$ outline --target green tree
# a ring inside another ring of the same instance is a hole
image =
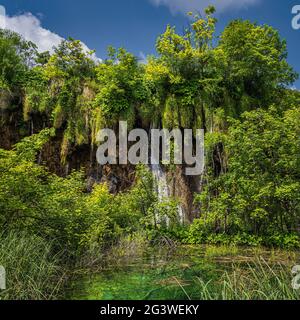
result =
[[[138,63],[138,59],[122,48],[118,50],[110,47],[108,51],[109,57],[105,62],[96,67],[99,90],[94,102],[95,108],[95,133],[105,125],[113,126],[120,120],[128,120],[129,126],[134,127],[139,106],[148,99],[148,93],[146,88],[143,83],[143,66]]]
[[[228,114],[234,116],[238,116],[245,111],[252,110],[259,107],[267,108],[272,103],[279,90],[294,82],[298,76],[289,65],[287,61],[287,50],[286,41],[281,39],[278,31],[270,26],[264,25],[261,26],[249,21],[236,20],[229,23],[220,37],[220,42],[216,49],[223,61],[222,68],[222,82],[224,107]]]
[[[34,62],[35,57],[37,52],[36,49],[36,45],[31,42],[25,41],[21,36],[14,32],[8,30],[0,29],[0,88],[1,92],[6,91],[10,91],[12,94],[19,93],[20,90],[25,83],[29,75],[30,68]]]
[[[300,171],[299,153],[300,149],[300,136],[299,107],[294,107],[280,114],[274,106],[267,111],[260,109],[243,114],[242,121],[232,120],[228,135],[223,135],[222,139],[225,146],[224,153],[228,159],[223,172],[217,178],[213,176],[213,171],[208,179],[208,183],[203,193],[197,197],[201,204],[201,218],[212,232],[222,232],[234,234],[243,232],[261,235],[272,234],[276,232],[283,233],[290,233],[297,230],[300,222],[300,185],[299,181]],[[210,138],[214,145],[214,140]]]
[[[95,88],[95,62],[91,59],[92,52],[85,52],[80,41],[71,39],[62,42],[55,50],[54,54],[50,57],[45,53],[37,58],[38,65],[32,70],[32,76],[31,80],[26,87],[26,97],[24,107],[25,120],[30,119],[31,115],[35,113],[39,113],[46,114],[51,120],[53,126],[59,129],[64,128],[64,135],[61,148],[61,158],[64,163],[71,148],[77,145],[88,144],[90,140],[90,125],[92,110],[92,100],[94,96]]]

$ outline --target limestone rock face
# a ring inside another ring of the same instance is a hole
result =
[[[199,218],[197,215],[199,211],[195,205],[193,201],[194,197],[194,193],[199,192],[201,188],[201,178],[198,176],[185,176],[185,169],[183,165],[180,166],[178,165],[175,170],[170,171],[167,173],[167,177],[170,193],[170,195],[174,197],[179,200],[185,218],[185,222],[188,223],[192,222],[195,218]]]
[[[115,194],[129,190],[136,181],[136,173],[135,166],[131,165],[110,165],[100,166],[96,160],[96,149],[87,144],[70,148],[66,161],[62,164],[61,157],[61,147],[64,133],[63,128],[56,130],[56,136],[52,138],[44,146],[37,158],[37,162],[46,166],[52,172],[60,176],[66,176],[74,170],[84,169],[87,179],[87,190],[91,191],[94,184],[103,183],[107,184],[111,193]],[[8,92],[2,90],[0,93],[0,148],[11,149],[15,143],[19,142],[24,137],[38,132],[44,128],[52,125],[42,114],[32,114],[30,121],[24,121],[22,105],[22,99],[13,96]],[[183,165],[171,170],[164,168],[168,187],[168,194],[179,200],[181,213],[184,217],[184,223],[191,223],[197,216],[199,211],[193,202],[194,194],[201,191],[201,177],[185,176],[185,168]]]

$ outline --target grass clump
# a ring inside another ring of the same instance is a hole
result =
[[[210,245],[206,247],[205,254],[206,257],[212,257],[229,256],[233,256],[238,254],[238,247],[234,246],[227,246],[223,245],[217,246],[212,246]]]
[[[197,299],[204,300],[300,300],[300,291],[294,290],[291,283],[291,268],[281,263],[271,264],[262,258],[257,258],[255,261],[242,266],[237,265],[233,266],[232,271],[227,271],[222,274],[217,281],[205,281],[199,277],[195,278],[193,286],[196,288],[197,294]]]
[[[59,267],[59,256],[54,256],[51,252],[51,243],[47,243],[43,238],[22,233],[11,232],[7,234],[0,232],[0,264],[6,269],[6,290],[0,291],[0,300],[51,300],[59,298],[59,293],[65,278]]]

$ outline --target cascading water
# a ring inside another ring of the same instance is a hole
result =
[[[168,184],[166,174],[163,170],[160,164],[155,164],[155,159],[154,159],[152,154],[151,153],[150,169],[154,178],[155,184],[154,188],[158,195],[158,198],[159,202],[162,202],[170,197],[169,187]],[[184,222],[184,211],[180,203],[178,206],[178,219],[181,224],[185,223]],[[165,221],[166,225],[169,226],[170,221],[169,217],[165,217],[164,221]],[[157,215],[156,216],[156,222],[160,223],[162,218]],[[154,128],[153,124],[150,129]]]
[[[185,218],[184,210],[183,209],[181,204],[178,204],[178,217],[181,224],[184,224]]]
[[[151,160],[150,168],[154,178],[155,184],[155,190],[157,193],[159,202],[162,202],[168,198],[169,198],[169,193],[166,175],[159,164],[154,164]],[[161,218],[157,215],[156,216],[156,222],[160,223]],[[169,218],[167,217],[166,216],[165,221],[168,227],[169,225]]]
[[[155,182],[155,190],[157,193],[159,202],[162,202],[170,197],[169,189],[165,172],[164,172],[159,164],[152,164],[151,162],[150,167],[151,171],[153,175]],[[183,208],[182,208],[181,204],[178,204],[178,219],[181,224],[183,224],[185,219],[185,216]],[[168,216],[167,218],[166,216],[165,221],[168,227],[170,222]],[[159,224],[160,221],[160,217],[156,216],[156,220]]]

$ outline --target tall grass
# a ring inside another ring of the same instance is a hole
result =
[[[238,254],[238,248],[235,246],[224,246],[226,245],[215,246],[207,245],[205,249],[205,257],[214,257],[229,256],[233,256]]]
[[[197,293],[197,298],[203,300],[300,300],[300,292],[293,289],[291,284],[292,278],[291,273],[291,269],[285,265],[281,264],[271,264],[262,258],[257,258],[253,263],[249,263],[245,266],[234,265],[232,269],[234,271],[228,271],[222,274],[218,281],[211,281],[205,282],[199,277],[194,280],[194,285]]]
[[[23,233],[11,232],[7,234],[0,232],[0,265],[4,266],[6,271],[6,290],[0,291],[0,299],[5,300],[47,300],[59,298],[59,294],[63,281],[63,276],[61,270],[58,266],[58,257],[51,253],[51,245],[42,238],[25,234]]]

